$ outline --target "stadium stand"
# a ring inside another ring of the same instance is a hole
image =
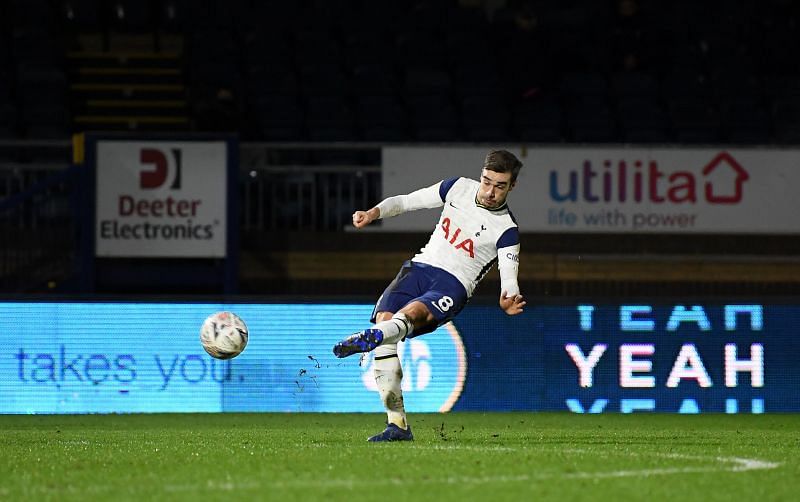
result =
[[[4,22],[0,26],[0,62],[4,62],[0,99],[4,136],[53,138],[88,129],[159,130],[227,130],[256,141],[313,141],[319,138],[394,141],[493,141],[502,140],[599,142],[790,143],[797,140],[798,50],[797,6],[781,0],[727,4],[642,0],[546,2],[523,0],[490,2],[424,1],[350,1],[331,4],[312,0],[295,2],[135,0],[8,0],[2,5]],[[403,109],[398,127],[386,125],[386,107],[360,107],[362,97],[387,96]],[[335,106],[346,113],[339,123],[320,124],[317,118],[322,96],[335,96],[345,101]],[[633,115],[632,100],[640,100],[651,119]],[[288,97],[280,114],[264,116],[280,97]],[[304,111],[283,127],[286,109],[297,106]],[[547,96],[542,107],[528,104],[530,93]],[[45,105],[57,111],[48,118],[36,108]]]

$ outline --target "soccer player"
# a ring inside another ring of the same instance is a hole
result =
[[[402,370],[397,354],[397,343],[402,340],[432,332],[439,326],[451,320],[462,310],[479,282],[496,261],[498,265],[501,281],[500,307],[509,315],[521,314],[526,303],[520,293],[518,285],[519,237],[517,224],[506,203],[507,196],[515,185],[522,163],[507,150],[494,150],[486,155],[479,181],[461,177],[448,179],[405,195],[389,197],[367,211],[356,211],[353,215],[353,226],[362,228],[379,218],[387,218],[422,208],[444,207],[439,220],[428,242],[411,260],[404,263],[399,273],[377,301],[371,320],[373,326],[350,336],[333,346],[333,353],[339,358],[375,350],[374,374],[380,396],[387,411],[387,425],[386,430],[368,439],[375,442],[413,440],[413,435],[406,416],[401,388]]]

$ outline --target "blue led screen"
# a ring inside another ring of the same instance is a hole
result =
[[[570,303],[539,305],[531,301],[524,314],[510,318],[494,305],[469,304],[452,324],[400,344],[406,406],[410,412],[461,410],[551,410],[584,413],[614,412],[747,413],[800,411],[800,345],[794,332],[800,313],[800,305],[749,302],[671,303],[630,302],[615,304]],[[354,356],[339,361],[331,353],[331,345],[348,334],[368,326],[371,304],[283,304],[0,302],[0,315],[5,322],[0,349],[0,413],[95,413],[261,411],[296,412],[377,412],[383,410],[372,380],[372,359]],[[228,361],[213,360],[199,345],[199,328],[207,315],[220,310],[234,311],[247,322],[251,337],[243,355]]]
[[[367,327],[372,305],[301,305],[275,304],[253,305],[126,303],[0,303],[0,315],[12,329],[4,329],[0,360],[0,413],[204,412],[233,411],[382,411],[371,375],[371,359],[360,364],[357,356],[338,361],[330,351],[334,343],[348,334]],[[464,351],[454,330],[442,327],[432,336],[402,343],[399,349],[407,377],[404,389],[418,411],[437,411],[449,409],[458,397],[464,372]],[[216,360],[207,355],[199,343],[199,329],[206,316],[218,310],[233,310],[244,319],[250,332],[249,345],[239,357],[228,361]]]
[[[490,316],[491,307],[467,309],[455,320],[467,349],[469,370],[464,394],[455,409],[480,410],[567,410],[580,413],[656,411],[674,413],[750,413],[800,411],[800,342],[795,334],[800,318],[800,305],[772,305],[749,302],[677,303],[630,302],[615,304],[591,304],[532,305],[521,317]]]

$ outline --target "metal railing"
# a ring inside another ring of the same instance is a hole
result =
[[[380,194],[380,167],[352,166],[274,166],[248,170],[240,179],[242,196],[241,203],[241,223],[243,231],[304,230],[314,231],[339,231],[350,221],[353,210],[375,203]]]
[[[71,143],[67,141],[36,141],[0,140],[0,201],[26,191],[27,189],[68,166],[71,158]]]
[[[61,171],[31,185],[22,192],[0,200],[0,291],[23,291],[46,288],[49,283],[51,288],[58,281],[71,276],[76,259],[78,234],[77,220],[74,216],[78,210],[80,168],[61,169]]]
[[[293,231],[339,231],[351,221],[352,210],[376,203],[381,194],[380,144],[371,143],[286,143],[282,144],[264,143],[243,143],[240,148],[242,231],[246,232]]]

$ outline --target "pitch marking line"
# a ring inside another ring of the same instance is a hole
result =
[[[451,476],[440,478],[416,479],[414,483],[429,484],[480,484],[539,481],[553,479],[601,479],[635,477],[643,478],[654,476],[716,472],[739,472],[774,469],[780,467],[781,463],[742,457],[704,456],[654,452],[648,453],[613,451],[603,453],[632,457],[656,457],[707,462],[713,464],[705,466],[637,469],[609,471],[594,471],[559,473],[547,473],[472,477],[462,476]],[[388,478],[377,481],[358,479],[288,480],[263,483],[270,488],[290,488],[316,486],[325,487],[359,488],[369,484],[394,485],[405,485],[409,480],[394,478]],[[199,485],[165,485],[165,490],[170,492],[197,491],[199,487],[207,490],[228,491],[261,489],[261,483],[256,481],[247,483],[222,482],[216,483],[209,482],[206,486]],[[492,451],[507,452],[527,450],[523,448],[496,446],[464,445],[415,445],[415,449]],[[565,453],[588,454],[595,454],[599,452],[585,449],[565,449],[560,451]]]
[[[591,472],[566,473],[560,476],[566,478],[594,479],[628,477],[645,477],[665,475],[710,472],[742,472],[754,470],[761,470],[774,469],[780,466],[780,463],[738,457],[704,456],[690,455],[675,453],[663,453],[653,452],[649,453],[627,452],[612,452],[607,453],[631,457],[656,457],[716,463],[717,465],[690,467],[660,468]],[[590,450],[580,449],[569,449],[562,451],[574,453],[596,453]]]

